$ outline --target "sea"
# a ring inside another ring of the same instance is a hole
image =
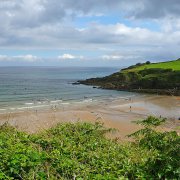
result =
[[[0,113],[11,110],[19,110],[29,108],[38,108],[49,106],[55,104],[66,104],[78,102],[87,102],[94,101],[111,98],[114,99],[121,97],[123,98],[130,97],[135,95],[135,93],[119,91],[111,90],[106,90],[95,88],[91,86],[81,85],[73,85],[72,83],[77,81],[89,78],[97,77],[101,77],[109,75],[120,70],[120,68],[104,67],[0,67]]]

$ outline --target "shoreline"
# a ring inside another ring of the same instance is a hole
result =
[[[156,95],[173,96],[180,96],[180,90],[178,89],[172,88],[174,89],[146,89],[142,88],[138,89],[137,88],[131,89],[133,88],[120,87],[116,87],[109,84],[102,84],[98,85],[100,84],[86,82],[89,79],[78,81],[74,83],[71,84],[76,85],[78,85],[83,84],[81,85],[92,86],[90,87],[100,89],[107,90],[124,91],[128,92],[143,93],[149,95],[147,94],[152,95]]]
[[[93,103],[94,104],[97,102],[108,100],[114,100],[118,98],[119,99],[126,99],[131,98],[136,95],[134,94],[131,95],[115,97],[117,96],[113,96],[105,97],[98,96],[98,99],[96,96],[90,97],[87,96],[81,99],[72,99],[66,100],[54,99],[43,101],[25,102],[24,103],[20,105],[16,105],[3,107],[0,106],[0,114],[4,114],[12,112],[21,112],[24,110],[38,110],[46,108],[49,109],[54,107],[55,106],[60,107],[62,108],[63,106],[74,105],[78,104],[79,105],[85,105],[89,103]]]
[[[165,128],[176,129],[180,124],[178,119],[180,107],[180,98],[175,96],[168,96],[146,95],[141,95],[127,98],[108,99],[101,101],[95,101],[84,103],[79,103],[66,104],[52,108],[51,107],[39,109],[26,109],[20,112],[17,111],[13,112],[8,112],[0,115],[0,125],[6,122],[22,131],[25,131],[29,133],[35,133],[54,126],[59,123],[70,122],[88,122],[93,123],[99,121],[104,124],[105,127],[110,128],[114,128],[118,130],[113,136],[118,137],[124,139],[126,135],[130,134],[141,127],[131,122],[137,120],[146,118],[148,115],[152,115],[166,117],[170,120],[166,123]]]

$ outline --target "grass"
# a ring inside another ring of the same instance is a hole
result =
[[[140,71],[141,70],[153,68],[158,68],[167,69],[171,69],[175,71],[180,71],[180,60],[175,60],[177,61],[160,62],[161,63],[144,64],[140,66],[138,66],[132,69],[125,70],[124,72]]]
[[[147,61],[146,63],[138,63],[127,68],[125,68],[118,72],[105,77],[99,78],[93,78],[82,81],[80,81],[81,84],[97,86],[104,89],[125,90],[139,92],[150,93],[161,94],[170,95],[174,95],[179,96],[180,94],[180,59],[172,61],[157,63],[151,63]]]
[[[92,124],[86,123],[80,123],[72,124],[70,123],[60,124],[53,128],[39,134],[31,135],[18,131],[14,128],[6,124],[0,127],[0,179],[50,179],[54,180],[59,179],[105,179],[174,179],[178,179],[179,175],[178,166],[179,168],[179,137],[176,132],[158,132],[155,128],[165,120],[150,117],[145,120],[136,122],[145,126],[142,130],[138,131],[131,135],[135,141],[133,142],[125,142],[121,143],[116,140],[110,140],[105,137],[105,133],[112,131],[111,129],[106,129],[99,123]]]

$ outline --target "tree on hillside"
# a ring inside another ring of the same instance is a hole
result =
[[[150,61],[146,61],[146,64],[151,64],[151,62]]]

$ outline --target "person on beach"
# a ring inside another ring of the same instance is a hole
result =
[[[132,108],[130,105],[130,113]]]

